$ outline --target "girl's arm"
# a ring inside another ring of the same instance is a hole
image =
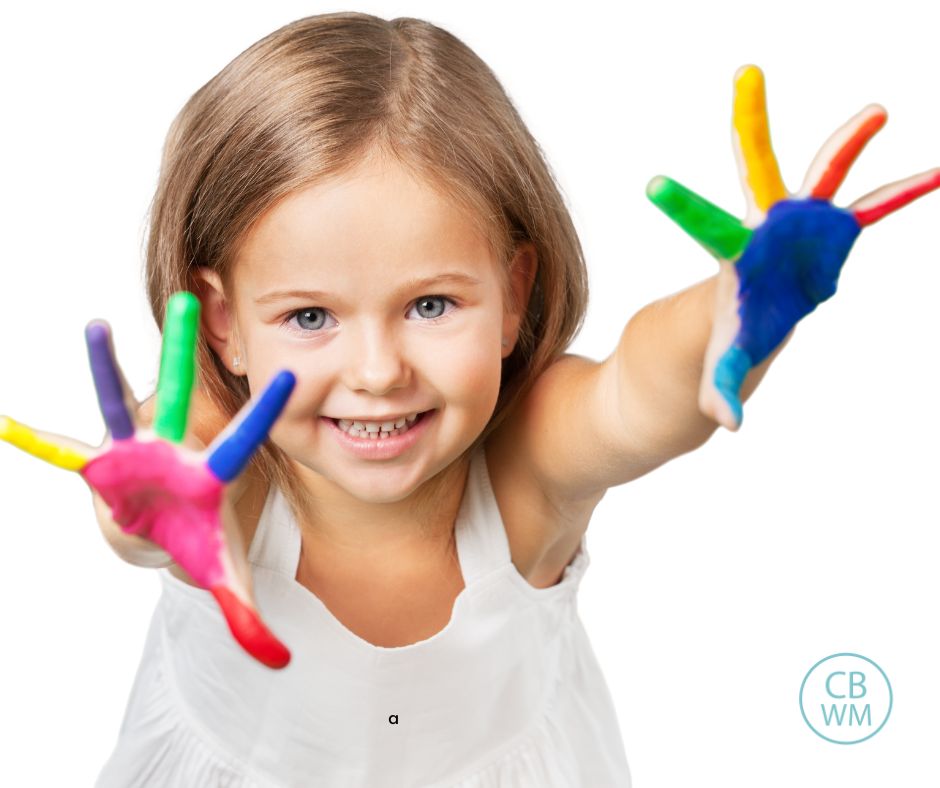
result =
[[[703,445],[720,425],[702,413],[699,398],[707,346],[712,332],[716,303],[716,294],[721,282],[718,274],[646,306],[628,322],[613,354],[603,364],[597,383],[605,389],[601,396],[616,413],[608,415],[620,426],[609,436],[614,449],[610,457],[612,486],[629,481],[678,456]],[[792,336],[792,329],[771,354],[747,374],[741,388],[741,402],[748,399],[764,376],[770,364]]]
[[[504,438],[524,459],[545,495],[562,511],[600,499],[606,489],[629,482],[676,457],[702,446],[720,425],[700,412],[699,395],[706,349],[711,334],[719,276],[714,276],[646,306],[629,320],[613,353],[601,363],[576,355],[564,355],[538,379],[511,422],[506,423]],[[742,401],[747,400],[792,334],[746,376],[740,392]]]
[[[831,201],[857,155],[887,120],[884,108],[870,104],[831,136],[812,163],[799,191],[791,195],[784,186],[771,146],[762,72],[748,65],[735,75],[733,126],[739,172],[748,204],[747,222],[739,220],[669,178],[655,177],[647,188],[648,197],[719,261],[718,275],[645,307],[627,323],[614,354],[600,365],[578,356],[566,356],[545,372],[520,408],[520,417],[507,439],[546,497],[560,512],[581,515],[598,501],[607,488],[624,483],[704,443],[720,424],[735,431],[742,421],[742,402],[751,394],[799,321],[835,293],[842,265],[862,229],[940,186],[940,167],[872,191],[843,210]]]

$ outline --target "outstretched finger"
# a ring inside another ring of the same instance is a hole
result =
[[[232,634],[240,645],[259,662],[273,669],[283,668],[290,662],[291,656],[289,649],[274,635],[261,618],[254,597],[251,571],[232,503],[227,497],[223,501],[221,513],[222,525],[220,560],[223,570],[223,578],[218,582],[210,585],[209,589],[217,601]]]
[[[868,226],[922,196],[940,187],[940,167],[882,187],[862,197],[847,208],[855,217],[861,227]]]
[[[647,194],[650,200],[717,259],[732,261],[738,258],[750,239],[752,231],[744,227],[740,221],[684,186],[664,176],[657,176],[651,180],[647,187]]]
[[[93,321],[86,326],[85,335],[90,364],[100,409],[108,429],[114,439],[119,440],[130,438],[135,433],[135,427],[125,399],[126,389],[114,356],[109,327],[104,321]]]
[[[208,454],[207,465],[210,470],[220,481],[227,483],[239,475],[256,450],[266,438],[271,427],[282,411],[296,383],[295,374],[285,370],[278,373],[263,392],[260,398],[245,405],[239,415],[213,442],[207,450]]]
[[[811,164],[798,195],[802,197],[811,197],[816,199],[831,200],[858,156],[869,141],[886,124],[887,112],[881,105],[873,104],[865,108],[832,134],[820,150]]]
[[[6,416],[0,416],[0,439],[5,441],[38,458],[63,469],[73,471],[79,471],[88,463],[95,451],[92,447],[71,439],[33,429]]]
[[[174,294],[167,302],[163,331],[163,338],[153,426],[155,433],[160,437],[175,443],[181,443],[185,435],[191,397],[195,379],[195,357],[200,307],[198,299],[191,293],[183,291]]]
[[[735,153],[742,185],[748,202],[748,214],[745,220],[746,225],[752,227],[759,223],[772,205],[788,196],[771,143],[766,107],[764,80],[761,70],[757,66],[750,65],[739,68],[734,79],[733,124]]]

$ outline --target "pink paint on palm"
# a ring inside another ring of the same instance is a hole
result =
[[[201,463],[186,463],[178,454],[179,450],[162,441],[143,441],[131,438],[114,442],[108,452],[90,461],[80,472],[111,508],[113,518],[126,533],[142,536],[162,546],[196,583],[205,588],[225,584],[225,574],[221,559],[223,546],[219,513],[225,486]]]
[[[225,486],[194,453],[189,461],[185,448],[159,440],[143,441],[133,437],[114,441],[108,451],[88,462],[80,472],[111,508],[112,516],[125,533],[142,536],[164,548],[198,585],[210,591],[217,601],[233,635],[249,654],[271,668],[283,668],[290,662],[290,652],[266,627],[249,601],[236,592],[225,572],[225,550],[220,515]]]

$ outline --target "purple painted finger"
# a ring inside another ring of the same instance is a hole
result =
[[[134,434],[135,428],[125,402],[122,383],[111,348],[109,331],[106,324],[98,321],[93,321],[86,326],[85,334],[91,368],[97,394],[100,409],[107,427],[113,438],[119,440],[130,438]]]

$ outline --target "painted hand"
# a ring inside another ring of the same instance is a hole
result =
[[[195,354],[200,302],[190,293],[176,293],[167,304],[160,371],[152,430],[138,427],[134,421],[134,399],[115,360],[109,329],[105,322],[94,321],[86,327],[86,338],[99,404],[110,434],[99,449],[59,436],[37,431],[0,416],[0,438],[60,467],[78,472],[111,508],[112,517],[125,533],[139,536],[159,546],[202,587],[213,593],[235,639],[250,655],[271,668],[283,668],[290,660],[290,652],[263,624],[253,599],[251,578],[231,504],[225,496],[225,486],[241,472],[281,412],[296,382],[293,373],[281,371],[257,400],[247,403],[232,423],[201,453],[183,445],[195,375]]]
[[[887,121],[884,108],[871,104],[835,132],[817,154],[798,193],[790,195],[783,184],[770,140],[762,72],[756,66],[745,66],[735,76],[733,127],[739,173],[748,203],[747,219],[741,222],[679,184],[659,175],[646,187],[649,198],[718,260],[720,268],[713,327],[706,352],[698,402],[702,412],[732,431],[738,428],[743,417],[739,391],[748,371],[762,362],[784,339],[799,320],[835,293],[840,270],[860,230],[940,185],[940,167],[882,187],[842,209],[830,202],[862,148]]]

